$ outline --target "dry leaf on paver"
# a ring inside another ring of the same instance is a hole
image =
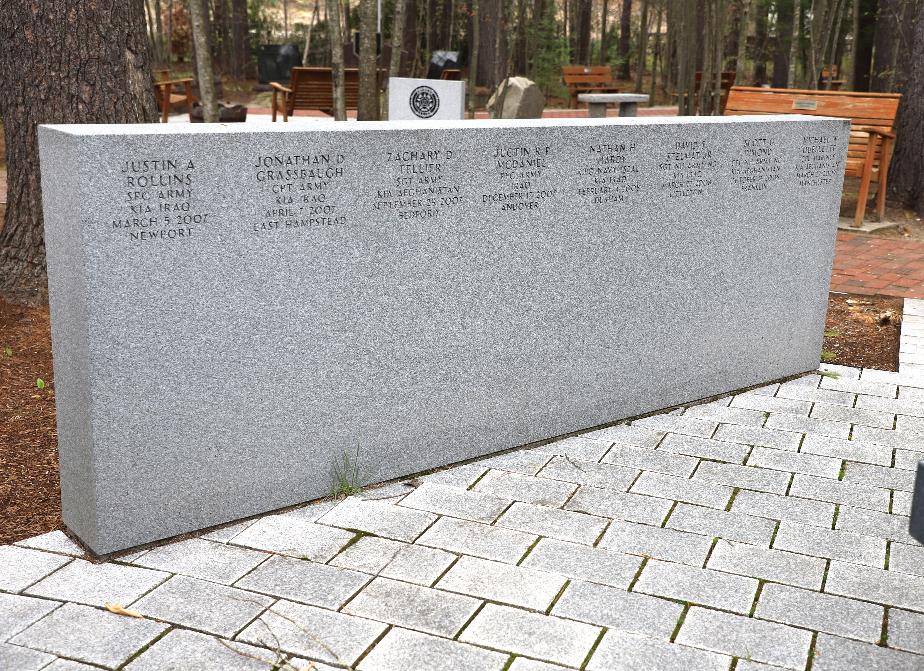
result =
[[[116,614],[140,619],[144,619],[144,616],[134,611],[129,610],[118,604],[109,603],[105,603],[105,608],[110,612]]]

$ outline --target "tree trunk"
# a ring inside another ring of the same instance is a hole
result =
[[[747,51],[747,38],[750,26],[750,13],[752,0],[741,0],[741,4],[738,25],[737,46],[735,60],[735,70],[737,74],[737,79],[745,82],[745,62]]]
[[[630,79],[631,21],[631,14],[632,0],[623,0],[622,10],[620,23],[619,50],[620,65],[618,73],[618,78],[623,80]]]
[[[376,0],[360,0],[360,43],[359,66],[359,96],[357,116],[357,120],[377,120],[379,115],[379,97],[376,61],[376,34],[377,12]]]
[[[475,118],[476,97],[475,88],[479,61],[480,33],[478,16],[479,8],[479,0],[471,0],[470,4],[472,20],[472,33],[470,42],[471,46],[471,50],[469,67],[469,76],[467,88],[469,113],[471,118]]]
[[[251,58],[251,47],[249,37],[249,20],[247,8],[247,0],[231,0],[232,46],[232,75],[238,79],[245,79],[250,68]],[[317,0],[316,0],[315,12],[317,15]]]
[[[902,79],[902,71],[908,63],[907,55],[911,53],[912,34],[915,8],[913,3],[908,0],[880,0],[878,17],[875,30],[874,49],[875,58],[870,86],[871,91],[890,92],[898,90]]]
[[[672,13],[677,19],[677,86],[679,110],[678,115],[692,115],[694,110],[695,81],[697,42],[697,9],[696,4],[687,0],[675,0],[674,9]]]
[[[858,29],[854,36],[854,47],[852,77],[853,91],[869,91],[874,41],[878,8],[878,0],[854,0],[857,4],[857,15],[855,19],[855,24]]]
[[[389,77],[400,77],[404,36],[406,0],[396,0],[394,17],[393,21],[391,57],[389,67]]]
[[[889,197],[898,205],[912,209],[924,217],[924,140],[924,3],[918,2],[910,16],[910,30],[908,50],[905,54],[907,68],[896,134],[897,144],[889,175]]]
[[[607,64],[608,38],[609,37],[607,28],[608,24],[609,6],[609,0],[602,0],[601,15],[600,42],[599,63],[603,65]]]
[[[161,0],[154,0],[154,14],[156,35],[155,50],[152,56],[152,60],[158,64],[162,64],[165,59],[165,43],[162,16],[163,10]]]
[[[800,49],[800,44],[802,28],[802,23],[801,0],[793,0],[792,33],[790,40],[790,51],[788,61],[788,68],[786,88],[792,88],[796,87],[797,75],[798,56]]]
[[[190,15],[196,59],[196,65],[204,122],[215,122],[219,121],[217,100],[215,93],[212,59],[208,44],[206,23],[208,10],[206,0],[189,0]]]
[[[584,65],[590,65],[591,61],[590,46],[592,0],[577,0],[576,11],[576,53],[575,57],[578,63]]]
[[[755,13],[755,36],[754,69],[753,82],[755,86],[759,86],[767,82],[767,67],[768,17],[770,6],[769,0],[756,0]]]
[[[637,67],[635,87],[635,92],[642,93],[643,81],[647,52],[647,48],[649,27],[648,23],[649,5],[648,0],[641,0],[640,30],[638,40]]]
[[[663,5],[659,2],[656,17],[655,39],[653,51],[649,96],[650,105],[654,107],[659,63],[663,69],[662,45],[661,34],[663,11]]]
[[[319,19],[320,13],[320,0],[315,0],[311,18],[306,34],[305,46],[303,50],[302,65],[304,67],[309,65],[310,52],[313,30]]]
[[[508,0],[480,0],[478,10],[473,17],[473,24],[478,23],[478,51],[479,55],[478,66],[476,70],[476,84],[492,89],[497,86],[495,62],[504,58],[502,53],[503,47],[502,43],[498,43],[498,32],[503,31],[500,25],[502,16],[501,5]]]
[[[0,229],[0,295],[17,302],[41,302],[47,298],[47,286],[36,125],[47,123],[137,123],[156,122],[158,115],[151,78],[151,65],[142,0],[97,0],[91,3],[68,0],[1,0],[0,19],[0,78],[3,94],[0,98],[0,116],[4,123],[8,186],[5,221]]]
[[[331,52],[333,99],[333,112],[335,120],[346,121],[344,84],[343,38],[341,28],[340,0],[326,0],[327,4],[329,44]]]

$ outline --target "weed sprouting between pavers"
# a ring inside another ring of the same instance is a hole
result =
[[[361,492],[361,479],[359,469],[359,444],[357,444],[355,454],[351,456],[348,452],[344,452],[339,460],[335,460],[331,470],[332,481],[330,498],[337,499],[344,498]]]
[[[822,370],[817,372],[820,377],[825,377],[837,380],[840,379],[841,375],[834,371],[828,371]]]

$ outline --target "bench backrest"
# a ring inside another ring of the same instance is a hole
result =
[[[292,67],[290,85],[293,93],[288,97],[290,115],[295,109],[329,111],[333,109],[333,82],[332,69],[323,67]],[[347,109],[356,109],[358,104],[359,84],[358,70],[354,68],[344,69],[344,96]]]
[[[724,115],[785,114],[803,114],[851,119],[851,132],[848,153],[848,174],[854,174],[867,155],[869,134],[861,129],[870,128],[889,133],[893,133],[901,94],[785,89],[774,89],[751,87],[732,87],[725,109]],[[881,142],[875,142],[874,147],[874,162],[878,163],[881,153]]]
[[[441,80],[447,80],[456,81],[461,80],[461,69],[444,69],[441,74]]]
[[[600,66],[572,66],[562,66],[562,78],[565,84],[569,86],[576,86],[588,84],[609,84],[613,82],[612,68],[608,65]]]

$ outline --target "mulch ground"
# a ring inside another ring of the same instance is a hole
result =
[[[0,545],[57,528],[61,525],[55,417],[55,406],[48,308],[15,306],[0,300]],[[36,388],[39,378],[44,382],[44,389]]]
[[[874,296],[840,293],[830,293],[822,358],[826,362],[859,367],[866,367],[897,372],[903,299],[889,296]]]
[[[53,378],[48,307],[23,307],[9,304],[0,299],[0,447],[0,544],[8,543],[61,527]],[[832,363],[896,370],[902,299],[831,293],[826,327],[825,350],[833,353]],[[881,314],[891,312],[889,320],[882,324]],[[44,389],[37,389],[37,379],[44,380]]]

